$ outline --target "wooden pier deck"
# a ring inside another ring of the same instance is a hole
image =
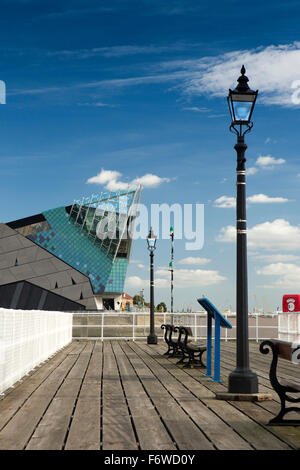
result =
[[[162,355],[167,347],[162,343],[149,347],[145,341],[132,342],[120,341],[74,341],[43,364],[8,391],[0,401],[0,449],[58,450],[63,449],[102,450],[226,450],[283,450],[300,449],[300,427],[267,427],[266,422],[279,411],[278,399],[273,391],[273,401],[255,402],[228,402],[216,400],[213,392],[226,390],[226,377],[235,365],[235,342],[222,342],[221,348],[223,383],[213,383],[203,377],[203,369],[183,369],[175,365],[176,360]],[[271,357],[260,354],[256,343],[251,343],[251,367],[258,373],[261,392],[272,392],[268,377],[268,373]],[[280,369],[282,377],[296,377],[297,367],[283,360]]]

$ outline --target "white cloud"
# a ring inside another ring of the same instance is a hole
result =
[[[271,197],[264,194],[257,194],[248,197],[246,202],[253,204],[259,204],[268,203],[266,204],[275,203],[282,203],[290,201],[286,198],[280,197]],[[215,200],[214,205],[215,207],[222,208],[235,208],[236,206],[236,197],[222,196]]]
[[[176,269],[174,279],[174,286],[178,288],[182,288],[199,287],[217,284],[218,283],[226,279],[226,277],[220,275],[217,271],[213,270],[191,269]],[[155,288],[170,288],[170,273],[168,268],[159,268],[155,274]],[[131,276],[126,279],[125,288],[137,289],[149,286],[149,279],[144,280],[137,276]]]
[[[173,82],[187,94],[194,95],[225,96],[229,88],[236,87],[235,77],[238,78],[242,64],[244,63],[250,78],[250,86],[254,89],[259,89],[259,103],[275,104],[293,107],[299,106],[299,99],[294,99],[299,90],[291,87],[299,75],[300,65],[300,42],[294,42],[286,45],[273,45],[247,50],[237,50],[215,56],[189,60],[179,60],[162,62],[155,69],[155,73],[133,77],[107,79],[98,81],[78,83],[70,86],[48,87],[37,89],[19,89],[10,91],[10,95],[36,95],[53,92],[62,92],[103,87],[113,88],[144,85],[156,83],[166,83]],[[143,46],[127,45],[78,51],[80,56],[87,57],[91,54],[112,55],[116,56],[161,51],[161,46]],[[58,51],[68,57],[69,51]]]
[[[179,262],[178,260],[178,264],[183,265],[203,265],[209,263],[211,260],[207,258],[193,257],[188,257],[183,259],[182,258]]]
[[[200,107],[194,106],[192,107],[184,107],[183,110],[198,112],[208,112],[210,111],[209,108],[204,107]]]
[[[105,103],[101,102],[80,102],[79,101],[78,106],[95,107],[116,107],[116,105],[112,104]]]
[[[264,156],[260,155],[257,159],[255,163],[259,168],[255,167],[251,167],[246,170],[246,174],[249,176],[256,174],[259,170],[259,169],[268,170],[273,169],[275,165],[276,166],[284,164],[286,162],[285,159],[279,158],[277,159],[269,155]],[[271,141],[267,139],[266,142],[267,142]]]
[[[130,276],[126,278],[125,285],[125,290],[132,289],[136,289],[147,288],[149,285],[149,279],[143,279],[138,276]],[[158,288],[168,288],[170,285],[170,280],[168,279],[161,278],[155,277],[155,287]]]
[[[152,174],[147,174],[143,176],[135,179],[132,182],[132,184],[142,184],[143,187],[156,187],[164,182],[168,182],[171,180],[168,178],[162,178],[156,175]]]
[[[144,187],[149,188],[156,187],[164,182],[168,182],[171,180],[168,178],[162,178],[156,175],[152,174],[147,174],[141,177],[135,179],[130,182],[123,182],[118,179],[123,175],[116,171],[106,170],[102,169],[100,173],[93,177],[90,178],[85,182],[90,184],[93,183],[97,184],[106,185],[105,188],[111,191],[116,191],[126,189],[131,185],[140,184]]]
[[[115,180],[122,175],[117,171],[106,170],[102,169],[100,173],[95,176],[88,179],[87,182],[88,183],[105,184],[112,180]]]
[[[50,51],[46,54],[49,56],[60,56],[66,58],[70,57],[80,59],[87,59],[95,56],[112,57],[120,57],[137,55],[142,54],[142,55],[149,54],[157,54],[168,53],[174,51],[183,51],[192,47],[196,47],[198,44],[179,43],[179,42],[172,45],[165,46],[159,45],[147,45],[143,46],[135,45],[122,45],[105,47],[101,47],[86,49],[62,50],[54,51]]]
[[[128,276],[126,279],[125,283],[125,287],[126,291],[128,288],[134,288],[138,289],[144,287],[146,282],[147,281],[143,280],[138,276]]]
[[[295,107],[295,103],[292,101],[293,89],[291,88],[294,81],[299,75],[300,63],[300,42],[295,42],[290,44],[276,46],[272,45],[249,50],[238,50],[217,56],[213,57],[206,57],[196,60],[170,62],[169,67],[178,68],[190,71],[191,77],[185,80],[183,87],[186,92],[192,94],[208,94],[218,96],[225,96],[227,89],[237,86],[233,79],[238,77],[242,63],[246,68],[246,74],[249,74],[250,80],[250,87],[254,89],[259,89],[259,97],[260,103],[269,103]],[[164,63],[164,69],[168,67],[168,63]]]
[[[248,247],[256,249],[260,248],[272,251],[299,251],[300,247],[300,226],[294,226],[284,219],[276,219],[272,222],[268,221],[257,225],[249,229],[248,230]],[[233,226],[228,226],[222,228],[216,239],[216,241],[230,243],[235,242],[236,238],[236,228]]]
[[[257,204],[266,203],[282,203],[290,201],[286,198],[280,197],[270,197],[264,194],[257,194],[247,198],[247,201],[250,203],[259,203]]]
[[[246,171],[246,175],[250,176],[256,174],[258,171],[258,169],[254,167],[249,167]]]
[[[214,201],[214,206],[220,208],[235,208],[236,206],[236,198],[234,197],[229,197],[224,195],[220,197]]]
[[[226,279],[226,277],[220,275],[217,271],[213,270],[193,269],[177,269],[174,273],[174,283],[175,287],[179,288],[200,287],[204,286],[213,285],[217,283]],[[166,277],[169,284],[170,273],[167,268],[157,269],[156,274],[157,276]]]
[[[110,191],[114,191],[125,190],[128,188],[129,184],[129,183],[124,182],[113,179],[107,183],[105,187]]]
[[[268,254],[260,254],[254,253],[249,252],[249,255],[256,259],[257,259],[272,263],[285,262],[283,263],[291,262],[300,261],[300,256],[291,254],[272,254],[266,255]]]
[[[258,275],[273,276],[278,276],[273,283],[262,286],[266,288],[287,289],[294,289],[298,291],[300,283],[300,266],[290,263],[272,263],[256,271]]]
[[[275,158],[269,155],[265,156],[259,156],[256,162],[256,164],[262,168],[272,167],[275,165],[280,165],[285,163],[285,159],[280,158],[278,159]]]
[[[236,241],[236,227],[232,226],[225,226],[227,227],[222,227],[219,234],[217,235],[216,240],[216,241],[220,242],[231,243]],[[249,242],[248,240],[248,244],[249,246]]]

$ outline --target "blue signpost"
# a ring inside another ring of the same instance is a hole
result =
[[[215,334],[214,357],[214,375],[213,382],[221,382],[220,375],[220,353],[221,327],[226,328],[232,328],[231,324],[224,317],[208,299],[203,297],[203,298],[198,299],[199,304],[206,310],[207,314],[207,372],[206,376],[211,378],[212,374],[212,320],[215,319]]]

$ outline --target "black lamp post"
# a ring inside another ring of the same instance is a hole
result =
[[[250,89],[247,82],[249,81],[245,74],[246,71],[244,66],[241,67],[241,75],[238,79],[238,86],[233,90],[229,90],[228,101],[231,117],[230,131],[237,135],[237,143],[234,147],[237,153],[237,166],[236,170],[237,176],[236,213],[237,245],[236,252],[237,260],[236,283],[236,308],[237,330],[237,358],[236,369],[229,376],[229,387],[228,392],[235,394],[254,394],[258,393],[258,382],[257,375],[250,370],[249,361],[248,310],[248,292],[247,269],[247,239],[246,216],[246,191],[245,152],[247,148],[244,138],[245,134],[251,130],[253,126],[251,119],[258,92]]]
[[[174,260],[174,230],[172,225],[170,228],[171,248],[171,261],[169,264],[169,270],[171,274],[171,306],[170,310],[171,314],[171,324],[173,325],[174,320],[173,315],[173,310],[174,312],[173,306],[173,302],[174,296],[173,298],[174,274],[174,270],[173,266]]]
[[[150,256],[150,333],[147,338],[147,344],[157,344],[157,337],[155,334],[154,311],[154,274],[153,270],[154,264],[154,252],[156,248],[156,242],[157,238],[154,234],[151,227],[147,239],[147,243]]]

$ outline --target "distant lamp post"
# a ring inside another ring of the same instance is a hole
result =
[[[169,270],[171,274],[171,306],[170,310],[171,314],[171,324],[173,325],[174,320],[173,317],[173,301],[174,299],[173,294],[174,274],[173,264],[174,260],[174,229],[172,225],[170,228],[171,248],[171,261],[169,264]]]
[[[157,337],[155,334],[154,310],[154,257],[154,253],[156,246],[157,237],[155,236],[151,226],[147,239],[147,244],[150,256],[150,333],[147,338],[147,344],[157,344]]]
[[[248,309],[247,254],[246,202],[246,189],[245,152],[247,148],[244,139],[245,134],[249,132],[253,126],[251,119],[255,104],[258,92],[250,89],[247,82],[249,81],[245,73],[246,71],[244,66],[241,67],[241,75],[238,79],[238,86],[233,90],[229,90],[229,94],[227,99],[231,116],[231,120],[230,131],[237,135],[237,143],[234,147],[237,153],[237,166],[236,171],[237,175],[236,214],[236,227],[237,231],[236,254],[237,258],[236,283],[236,307],[237,329],[237,341],[236,346],[237,358],[236,369],[229,376],[229,385],[228,392],[234,394],[254,394],[258,393],[258,382],[257,375],[250,370],[249,361]]]

